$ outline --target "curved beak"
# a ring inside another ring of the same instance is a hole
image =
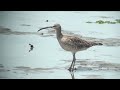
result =
[[[41,31],[41,30],[49,28],[53,28],[53,26],[49,26],[49,27],[40,28],[37,32]]]

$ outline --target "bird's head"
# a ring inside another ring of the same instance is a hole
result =
[[[62,29],[61,28],[60,24],[54,24],[53,28],[56,30]]]

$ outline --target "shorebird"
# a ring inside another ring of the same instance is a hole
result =
[[[54,24],[53,26],[45,27],[38,30],[39,31],[43,30],[44,29],[51,28],[55,29],[56,33],[56,36],[58,41],[60,45],[63,49],[72,53],[73,57],[72,63],[71,64],[68,70],[71,71],[75,70],[74,69],[76,59],[75,55],[78,51],[82,51],[87,49],[93,46],[98,45],[104,45],[101,43],[99,43],[87,41],[74,36],[63,35],[61,32],[61,25],[59,24]]]

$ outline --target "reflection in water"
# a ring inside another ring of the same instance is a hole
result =
[[[75,79],[74,75],[74,71],[72,72],[69,71],[71,75],[71,78],[74,79]]]
[[[30,49],[29,52],[33,50],[34,46],[32,44],[28,44],[30,45]]]

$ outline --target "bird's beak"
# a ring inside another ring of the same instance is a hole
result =
[[[53,28],[53,26],[49,26],[49,27],[40,28],[37,32],[41,31],[41,30],[49,28]]]

